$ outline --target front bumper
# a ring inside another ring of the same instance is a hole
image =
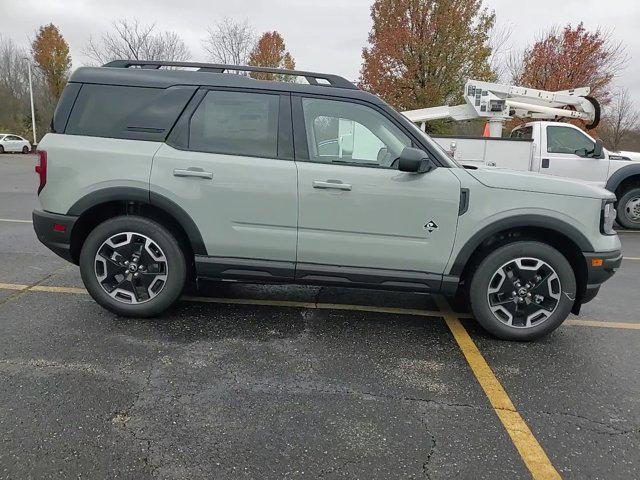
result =
[[[34,210],[32,214],[33,226],[36,234],[39,240],[52,251],[66,260],[75,263],[71,254],[71,236],[73,228],[78,217],[52,213],[40,210]]]
[[[581,303],[586,303],[592,300],[597,294],[602,284],[607,280],[612,277],[621,264],[623,256],[621,250],[606,252],[583,252],[586,263],[587,271],[586,289],[581,299]]]

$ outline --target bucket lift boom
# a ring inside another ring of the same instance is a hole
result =
[[[554,92],[516,86],[473,80],[468,80],[465,86],[464,96],[467,103],[456,106],[443,106],[420,109],[402,112],[412,122],[422,124],[423,131],[425,122],[434,120],[450,118],[457,121],[484,118],[489,122],[491,137],[501,137],[504,122],[514,117],[547,120],[560,118],[579,119],[587,122],[586,129],[592,129],[598,125],[600,118],[600,107],[597,101],[589,96],[590,88],[586,87]]]

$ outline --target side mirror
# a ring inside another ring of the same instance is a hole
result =
[[[592,156],[597,159],[602,158],[603,152],[603,143],[601,139],[596,139],[593,150]]]
[[[403,172],[416,173],[426,173],[434,169],[435,165],[431,161],[426,153],[422,150],[410,147],[405,147],[398,158],[398,170]]]

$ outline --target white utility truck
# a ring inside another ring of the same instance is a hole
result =
[[[437,119],[450,118],[454,120],[487,119],[489,136],[477,137],[431,136],[437,143],[460,163],[469,168],[501,168],[534,172],[571,178],[604,186],[617,195],[617,222],[624,228],[640,228],[640,152],[610,152],[604,148],[601,141],[592,137],[573,124],[560,122],[559,119],[574,119],[584,121],[587,129],[594,129],[600,121],[600,106],[596,100],[588,96],[590,88],[579,88],[565,91],[553,92],[473,80],[469,80],[465,86],[465,104],[457,106],[442,106],[402,112],[406,117],[425,128],[425,123]],[[503,123],[514,117],[537,120],[514,128],[508,137],[502,138]]]

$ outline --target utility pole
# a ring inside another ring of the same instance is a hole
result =
[[[24,57],[24,60],[27,61],[28,68],[29,88],[30,92],[31,114],[32,120],[33,142],[33,146],[37,145],[36,125],[34,104],[33,93],[32,79],[31,64],[29,57]]]

